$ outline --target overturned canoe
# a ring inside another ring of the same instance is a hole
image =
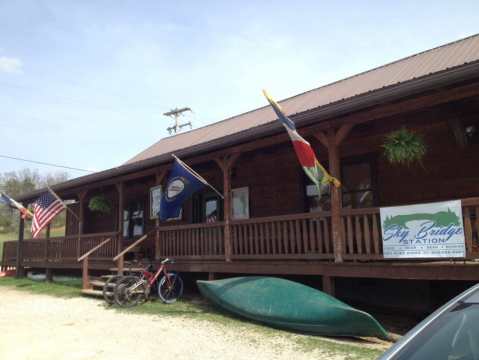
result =
[[[241,316],[279,328],[295,330],[329,336],[374,336],[385,340],[389,336],[382,326],[368,313],[355,309],[327,294],[302,284],[283,279],[271,277],[237,277],[215,281],[196,281],[202,294],[215,304],[226,310]]]

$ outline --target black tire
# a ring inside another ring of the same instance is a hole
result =
[[[131,307],[145,301],[147,294],[146,295],[147,287],[145,281],[142,281],[139,277],[133,276],[127,276],[120,280],[115,288],[114,295],[115,303],[122,307]]]
[[[116,275],[109,278],[108,279],[103,287],[103,297],[105,301],[108,305],[111,305],[115,303],[114,292],[118,282],[124,277],[120,275]]]
[[[167,280],[167,275],[164,275],[160,280],[158,284],[158,294],[161,300],[165,303],[170,304],[176,302],[178,298],[182,297],[183,289],[183,281],[179,274],[175,273],[168,273],[168,278],[169,276],[170,281]]]

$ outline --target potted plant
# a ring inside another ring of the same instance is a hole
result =
[[[90,199],[88,205],[90,211],[99,213],[104,214],[109,214],[111,211],[111,205],[109,200],[103,195],[98,195],[91,198]]]
[[[410,165],[416,162],[421,163],[422,160],[426,152],[426,146],[424,140],[420,135],[405,128],[394,131],[387,135],[383,144],[384,154],[386,158],[391,164],[406,165]]]

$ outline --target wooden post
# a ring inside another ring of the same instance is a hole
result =
[[[88,255],[82,262],[82,289],[90,289],[90,285],[88,271],[88,261],[89,263]]]
[[[334,278],[328,275],[323,275],[322,278],[322,291],[332,296],[335,296],[335,287]]]
[[[341,189],[334,186],[330,186],[331,192],[331,229],[333,241],[334,242],[335,262],[343,262],[343,240],[341,234],[341,215],[340,215],[342,203]],[[329,146],[328,150],[329,166],[330,172],[332,176],[340,180],[340,162],[338,145],[336,142],[334,131],[330,131],[328,134],[328,140]]]
[[[123,222],[124,200],[124,182],[116,183],[116,187],[118,192],[118,225],[117,248],[117,253],[121,252],[123,245]],[[124,264],[124,257],[122,256],[117,262],[118,274],[121,275],[123,274]]]
[[[24,277],[23,256],[23,251],[24,229],[25,220],[20,216],[19,227],[19,234],[17,244],[16,268],[16,277],[19,278]]]
[[[84,199],[86,195],[87,191],[83,191],[78,194],[79,202],[78,226],[77,250],[77,258],[81,256],[81,236],[83,233],[84,229],[83,225],[84,219]]]
[[[52,279],[51,273],[51,269],[48,268],[49,256],[50,238],[51,228],[51,224],[49,223],[46,228],[45,250],[45,261],[44,261],[46,268],[46,277],[47,281],[51,281]],[[49,274],[50,272],[50,276],[48,276]]]
[[[159,229],[160,221],[158,216],[155,221],[155,225],[157,229],[155,236],[155,259],[158,260],[160,259],[160,233]],[[162,170],[162,171],[156,173],[155,178],[155,184],[160,186],[163,180],[166,175],[166,170]]]
[[[347,124],[340,127],[337,132],[333,129],[328,130],[327,134],[320,132],[315,134],[316,137],[328,150],[329,171],[332,176],[339,180],[341,176],[340,155],[340,151],[339,146],[352,129],[353,125]],[[344,244],[341,228],[341,219],[342,197],[341,189],[331,185],[331,233],[333,241],[335,262],[343,262]]]
[[[232,250],[231,239],[231,227],[230,223],[231,219],[231,170],[234,163],[240,155],[239,153],[234,153],[236,154],[227,155],[222,158],[215,160],[219,166],[222,170],[223,174],[223,185],[224,207],[224,237],[225,259],[227,262],[231,261]]]

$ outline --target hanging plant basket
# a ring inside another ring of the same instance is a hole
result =
[[[89,201],[88,208],[89,206],[90,211],[95,212],[97,212],[103,214],[109,214],[111,211],[111,205],[108,199],[103,195],[99,195],[97,196],[93,196]]]
[[[405,128],[392,132],[386,136],[384,144],[382,145],[386,159],[392,164],[399,165],[410,165],[414,163],[421,163],[422,160],[426,152],[426,146],[423,138],[419,135]]]

